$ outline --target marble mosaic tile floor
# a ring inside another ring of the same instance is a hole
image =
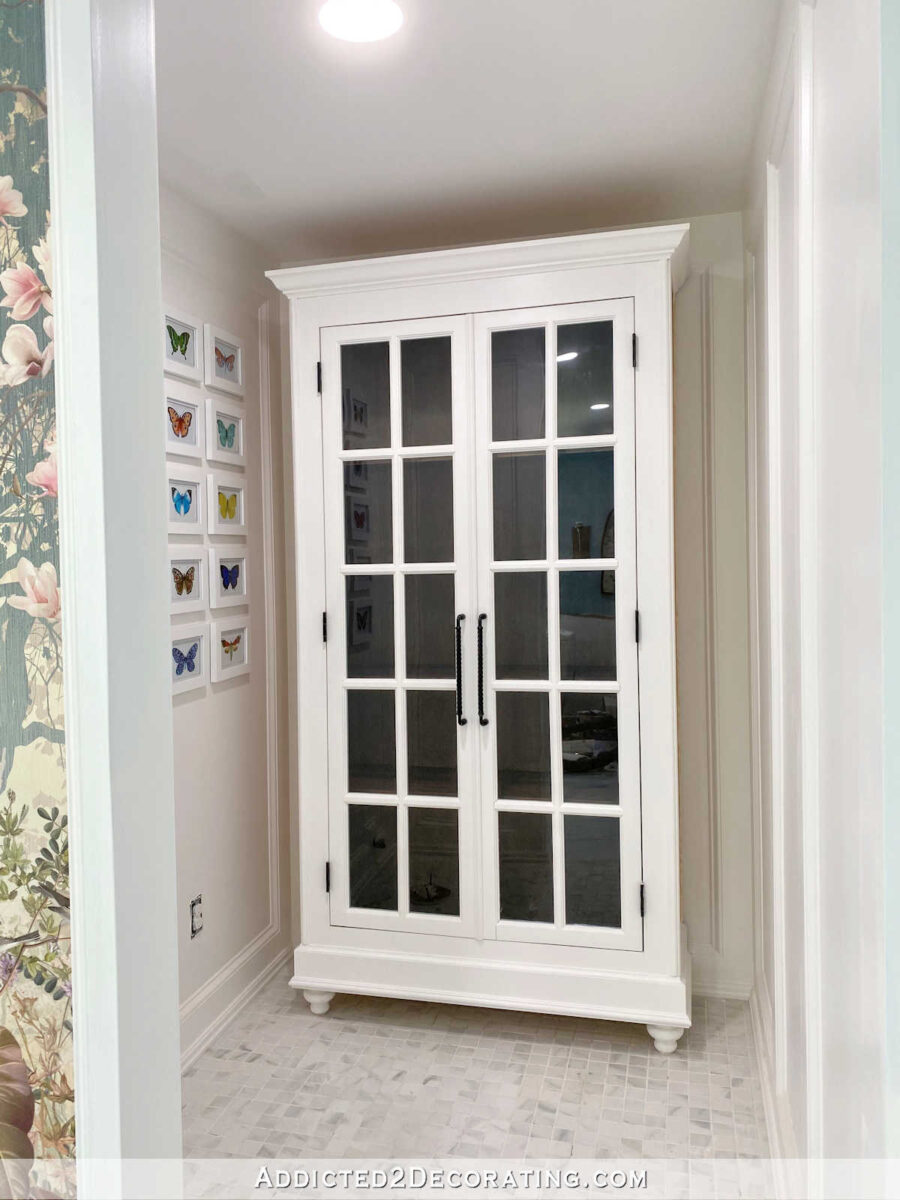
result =
[[[287,987],[289,972],[285,967],[186,1072],[183,1087],[185,1155],[192,1158],[487,1157],[766,1157],[769,1153],[748,1005],[738,1001],[695,999],[693,1026],[682,1038],[674,1056],[659,1056],[642,1026],[341,995],[325,1017],[312,1016],[301,996]]]

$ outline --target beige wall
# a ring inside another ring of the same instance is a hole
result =
[[[278,302],[264,277],[265,259],[262,251],[165,187],[161,192],[163,302],[234,333],[244,341],[248,501],[249,611],[252,660],[249,675],[173,697],[175,753],[180,984],[183,1056],[193,1057],[245,996],[283,957],[291,942],[289,927],[290,878],[287,797],[286,691],[280,648],[284,639],[284,587],[282,493],[280,332]],[[189,903],[196,894],[203,894],[204,931],[190,939]],[[187,623],[242,611],[234,609],[177,618]],[[264,358],[271,382],[267,398],[260,387],[260,360]],[[260,306],[270,301],[268,338],[260,324]],[[230,542],[204,536],[206,544]],[[277,438],[265,436],[268,421]]]

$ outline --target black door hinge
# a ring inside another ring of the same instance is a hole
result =
[[[633,333],[632,338],[632,345],[633,367],[636,368],[637,366],[637,348],[638,342],[637,335]]]
[[[317,391],[320,395],[322,392],[322,365],[320,360],[317,364]]]
[[[323,642],[327,642],[328,631],[327,626],[327,612],[323,612],[322,617],[322,638]]]
[[[638,610],[635,610],[635,639],[636,643],[640,643],[640,615]]]
[[[330,893],[330,862],[326,861],[325,868],[325,889],[326,893]]]
[[[645,886],[642,882],[640,885],[639,899],[640,903],[640,914],[643,919],[645,913]]]

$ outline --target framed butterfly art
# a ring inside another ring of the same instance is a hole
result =
[[[246,617],[235,620],[221,620],[213,623],[211,627],[211,643],[212,679],[214,683],[250,673],[250,646],[249,623]]]
[[[246,464],[244,440],[244,409],[240,403],[214,397],[208,397],[206,403],[206,431],[207,459],[242,467]]]
[[[180,624],[172,626],[169,653],[169,662],[172,693],[175,695],[204,687],[209,681],[209,647],[210,641],[209,624],[202,623]]]
[[[167,566],[167,576],[171,614],[205,611],[207,604],[207,590],[209,557],[207,547],[200,545],[174,545],[169,547]]]
[[[164,377],[163,396],[165,433],[167,454],[196,459],[203,459],[205,436],[204,402],[199,390],[191,384]]]
[[[165,372],[196,383],[202,382],[204,365],[203,350],[203,327],[199,321],[189,315],[167,307],[164,312],[162,333],[163,341],[163,363]]]
[[[213,534],[226,534],[243,535],[247,534],[246,513],[246,481],[244,476],[216,470],[207,476],[208,500],[208,533]]]
[[[205,345],[204,378],[206,386],[241,396],[244,392],[244,356],[243,344],[239,338],[207,322],[205,326]]]
[[[194,535],[202,532],[205,513],[205,499],[202,486],[203,472],[195,467],[174,463],[168,463],[165,493],[168,529],[169,534]]]
[[[214,609],[223,608],[247,604],[249,580],[247,555],[245,547],[235,547],[217,546],[208,549],[210,593],[209,606]]]

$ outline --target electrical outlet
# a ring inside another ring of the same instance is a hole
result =
[[[195,937],[203,930],[202,895],[199,895],[190,902],[190,919],[191,939]]]

